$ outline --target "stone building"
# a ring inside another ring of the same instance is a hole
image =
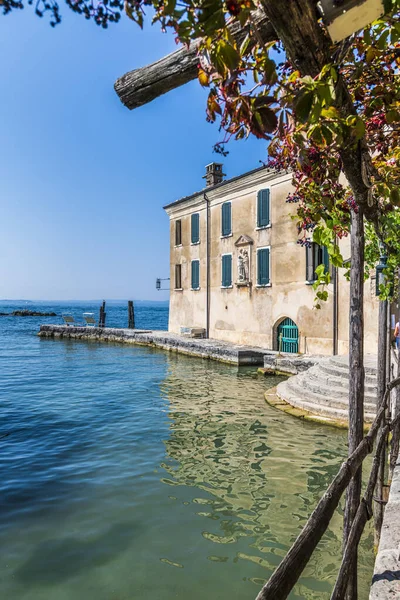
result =
[[[200,191],[171,203],[164,207],[170,219],[170,274],[171,284],[169,330],[178,334],[198,329],[209,337],[236,343],[261,346],[267,349],[286,351],[323,354],[346,353],[348,349],[349,284],[344,275],[344,269],[335,269],[330,266],[326,249],[313,243],[309,249],[299,245],[295,215],[297,204],[287,203],[286,199],[291,190],[291,174],[278,174],[264,166],[224,182],[221,163],[212,163],[206,167],[206,187]],[[373,285],[370,280],[365,283],[366,332],[365,337],[366,352],[376,352],[378,308]],[[328,287],[329,300],[318,310],[314,308],[315,292],[312,287],[315,276],[315,268],[322,263],[331,269],[332,282]],[[349,240],[343,240],[342,253],[345,258],[349,258]]]

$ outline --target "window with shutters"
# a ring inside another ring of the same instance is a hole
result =
[[[175,289],[180,290],[178,289],[182,289],[181,267],[181,264],[176,264],[175,267]]]
[[[195,290],[200,289],[199,270],[199,260],[192,260],[191,265],[191,286],[193,290]]]
[[[176,220],[175,223],[175,245],[177,246],[182,245],[182,231],[181,220]]]
[[[259,190],[257,197],[257,228],[262,228],[270,226],[270,189]]]
[[[221,211],[221,220],[222,224],[221,233],[222,237],[232,235],[231,202],[226,202],[222,204]]]
[[[329,270],[329,257],[327,248],[316,243],[312,242],[309,246],[306,247],[306,280],[308,283],[312,283],[317,280],[316,268],[322,264],[325,266],[325,271],[328,272]]]
[[[261,287],[270,285],[270,247],[260,248],[257,251],[257,286]]]
[[[191,242],[192,244],[196,244],[200,242],[200,238],[199,219],[199,213],[195,213],[191,215]]]
[[[222,254],[222,271],[221,286],[225,288],[232,287],[232,254]]]

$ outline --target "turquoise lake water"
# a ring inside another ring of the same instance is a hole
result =
[[[255,369],[234,367],[139,347],[40,339],[36,335],[40,322],[61,322],[57,318],[0,317],[0,599],[22,600],[252,600],[291,545],[346,454],[346,432],[302,422],[267,406],[263,394],[280,380],[258,377]],[[341,514],[338,513],[290,599],[328,600],[339,564],[341,544]],[[137,327],[166,329],[168,317],[167,306],[141,304],[136,307]],[[361,547],[360,600],[367,600],[373,560],[373,537],[369,529]],[[2,302],[0,312],[22,307],[81,315],[85,311],[98,311],[98,303],[8,305]],[[126,305],[107,305],[107,325],[127,326]]]

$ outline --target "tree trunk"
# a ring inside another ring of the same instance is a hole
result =
[[[363,350],[364,333],[363,310],[364,266],[364,234],[363,211],[359,206],[358,213],[352,212],[351,219],[351,252],[350,285],[349,341],[349,418],[348,449],[349,455],[353,452],[363,438],[364,409],[364,373]],[[360,503],[362,468],[360,467],[351,482],[347,490],[344,520],[344,545],[348,538],[352,523]],[[351,560],[350,577],[345,600],[357,600],[357,549],[356,547]]]

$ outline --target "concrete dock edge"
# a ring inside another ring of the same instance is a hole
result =
[[[380,542],[376,558],[370,593],[369,600],[396,600],[400,598],[400,562],[399,558],[400,546],[400,462],[398,457],[391,484],[388,502],[385,510]]]

